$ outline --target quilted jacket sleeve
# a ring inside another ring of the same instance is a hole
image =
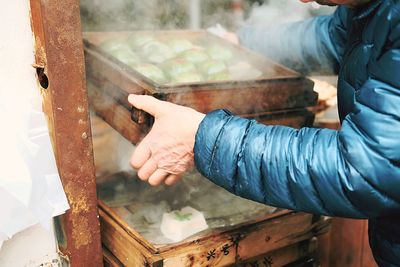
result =
[[[241,44],[246,47],[262,54],[288,67],[302,73],[309,73],[328,74],[337,73],[346,41],[346,22],[348,15],[346,7],[339,7],[333,15],[329,16],[322,16],[300,22],[279,25],[266,27],[264,26],[243,26],[238,32],[238,36]],[[330,40],[335,39],[335,46]]]
[[[355,109],[345,117],[340,131],[324,129],[303,128],[298,130],[282,126],[265,126],[252,121],[236,117],[223,110],[219,110],[208,114],[202,122],[196,135],[195,152],[195,163],[200,172],[212,181],[237,195],[274,206],[321,214],[359,218],[372,218],[400,212],[400,40],[400,26],[396,26],[389,39],[391,46],[370,66],[372,75],[355,94]]]

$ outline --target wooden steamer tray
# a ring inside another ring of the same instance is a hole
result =
[[[221,229],[215,229],[207,230],[178,243],[160,246],[152,244],[144,238],[127,223],[119,217],[115,211],[100,200],[99,204],[100,208],[99,212],[100,216],[102,241],[105,248],[106,262],[111,266],[163,266],[168,267],[191,266],[229,266],[244,263],[261,263],[267,260],[271,266],[283,266],[304,259],[312,258],[316,250],[315,236],[327,232],[329,227],[329,221],[317,216],[285,210],[281,210],[271,214],[262,216],[252,221],[232,227],[225,227]]]
[[[206,113],[219,108],[227,109],[236,114],[246,117],[267,118],[272,121],[278,118],[277,124],[286,117],[294,116],[291,120],[293,125],[293,118],[308,122],[313,119],[313,115],[306,112],[305,108],[316,104],[317,95],[313,90],[313,82],[286,68],[240,46],[234,45],[203,31],[166,31],[162,32],[84,32],[85,56],[88,81],[94,85],[89,88],[89,92],[93,97],[89,99],[98,114],[131,141],[136,143],[140,134],[140,129],[146,129],[123,119],[128,124],[122,124],[114,121],[114,116],[121,117],[125,109],[130,112],[131,107],[126,98],[130,93],[141,94],[149,94],[164,100],[191,107],[201,112]],[[224,46],[262,72],[261,76],[252,80],[209,81],[186,84],[158,84],[101,50],[99,46],[103,41],[113,38],[127,37],[133,34],[141,35],[154,34],[160,40],[167,40],[171,38],[183,38],[196,44],[215,43]],[[110,103],[111,106],[100,105],[92,99],[98,98]],[[123,128],[128,126],[135,129],[134,134]],[[301,123],[294,123],[294,126],[305,126]]]
[[[95,110],[96,114],[116,130],[125,138],[135,144],[139,142],[148,129],[146,126],[138,124],[131,120],[131,112],[129,108],[123,105],[115,99],[101,92],[102,90],[91,82],[88,85],[88,90],[90,105]],[[311,112],[304,108],[282,111],[269,112],[258,114],[249,114],[241,116],[248,118],[255,119],[261,123],[269,125],[283,125],[295,128],[300,128],[306,126],[312,126],[314,119],[314,113]]]
[[[281,210],[243,200],[232,195],[203,178],[197,173],[192,173],[184,176],[182,182],[174,187],[163,187],[155,189],[138,181],[134,175],[121,172],[109,176],[98,186],[101,233],[105,254],[111,266],[165,266],[169,267],[192,266],[228,266],[234,264],[254,263],[266,260],[273,266],[282,266],[303,259],[313,258],[316,247],[313,237],[327,231],[329,224],[324,218],[310,214],[300,213],[287,210]],[[159,211],[149,219],[144,219],[142,212],[148,213],[159,203],[167,204],[172,210],[185,206],[192,206],[202,211],[207,221],[209,228],[180,242],[174,242],[164,237],[159,229],[161,222],[157,221],[163,211]],[[205,190],[196,190],[197,194],[188,189],[191,185]],[[216,196],[215,200],[207,200],[212,196]]]

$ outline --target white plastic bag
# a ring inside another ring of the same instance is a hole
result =
[[[66,197],[61,184],[56,165],[45,118],[43,112],[32,109],[29,102],[23,109],[15,109],[5,103],[1,106],[0,121],[6,126],[0,132],[0,160],[1,164],[0,181],[0,248],[3,241],[24,229],[38,223],[48,229],[52,217],[64,213],[69,207]],[[13,96],[5,98],[1,98],[0,102],[5,102]],[[22,97],[20,101],[24,102]]]

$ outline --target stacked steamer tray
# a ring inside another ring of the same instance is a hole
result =
[[[257,119],[262,122],[270,124],[282,124],[295,127],[299,127],[312,124],[313,114],[307,111],[307,107],[316,105],[317,95],[313,90],[313,83],[308,79],[294,72],[244,48],[227,42],[206,32],[178,31],[169,31],[165,32],[94,32],[84,34],[87,77],[90,83],[89,92],[92,106],[99,115],[126,138],[134,143],[140,139],[140,130],[146,130],[144,126],[140,127],[131,121],[130,106],[126,99],[129,93],[153,95],[158,98],[194,108],[199,111],[206,113],[219,108],[224,108],[240,116]],[[164,62],[157,55],[169,54],[163,45],[183,40],[189,41],[193,48],[176,54]],[[119,53],[110,52],[109,43],[113,41],[126,44],[135,52]],[[148,47],[129,45],[136,39],[143,40],[150,38],[155,41],[153,46]],[[216,74],[207,75],[203,73],[216,69],[219,61],[226,65],[226,71],[221,71]],[[180,60],[182,57],[194,63],[196,69],[184,72],[191,67]],[[203,64],[195,62],[205,53],[210,58]],[[200,73],[203,77],[199,79],[195,73]],[[124,62],[117,59],[121,54]],[[161,78],[158,70],[164,71]],[[205,70],[207,63],[212,66]],[[156,66],[153,70],[149,65]]]
[[[166,266],[170,267],[191,266],[284,266],[298,262],[300,266],[314,266],[303,264],[314,259],[317,246],[315,236],[325,233],[328,229],[329,222],[318,216],[286,210],[281,210],[239,198],[230,194],[196,174],[188,174],[176,187],[164,187],[153,189],[146,188],[147,185],[138,181],[139,179],[125,173],[115,173],[112,178],[108,177],[108,182],[98,186],[101,233],[105,257],[108,266]],[[168,205],[174,210],[186,206],[192,206],[203,213],[207,221],[209,228],[205,230],[178,242],[167,239],[160,230],[161,212]],[[196,192],[191,192],[190,196],[185,196],[188,192],[187,183],[194,183],[201,189]]]
[[[150,118],[145,118],[146,123],[138,123],[132,120],[131,108],[126,98],[131,93],[152,95],[160,99],[191,107],[205,113],[221,108],[227,109],[240,116],[256,119],[265,124],[278,124],[299,127],[311,125],[314,117],[307,108],[315,105],[317,97],[311,81],[300,75],[239,46],[234,45],[203,31],[170,31],[166,32],[93,32],[84,34],[85,54],[90,105],[98,115],[132,143],[137,144],[150,127]],[[326,231],[328,222],[317,216],[285,210],[278,210],[258,204],[238,202],[237,207],[245,207],[246,211],[235,214],[226,213],[223,207],[214,208],[222,202],[229,205],[237,201],[213,185],[196,183],[196,188],[208,188],[206,193],[201,192],[181,203],[196,207],[204,213],[210,228],[179,242],[170,242],[157,238],[157,222],[137,221],[141,214],[152,207],[160,208],[159,202],[174,205],[164,199],[156,199],[154,195],[168,197],[168,191],[152,194],[150,189],[144,189],[139,184],[132,185],[132,176],[119,173],[108,179],[110,183],[101,185],[99,206],[105,261],[109,266],[227,266],[237,264],[244,266],[282,266],[296,262],[303,264],[313,258],[316,249],[315,236]],[[206,196],[214,204],[210,207],[200,205]],[[171,194],[178,197],[185,189]],[[184,181],[191,181],[191,177],[185,177]],[[202,181],[207,179],[198,178],[194,181]],[[138,197],[144,193],[144,200]],[[187,174],[192,177],[200,174]],[[214,216],[221,213],[220,219]]]

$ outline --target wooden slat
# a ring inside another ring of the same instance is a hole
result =
[[[98,216],[91,134],[86,86],[79,4],[79,0],[66,0],[62,1],[30,0],[32,24],[35,40],[36,59],[35,66],[39,75],[39,81],[42,87],[41,92],[43,99],[43,108],[48,118],[49,126],[58,169],[65,192],[71,208],[62,216],[57,219],[56,230],[60,250],[70,262],[71,266],[102,266],[103,262],[100,238],[100,232]]]
[[[157,253],[158,249],[154,246],[147,240],[144,238],[134,229],[125,221],[120,217],[120,213],[116,213],[124,210],[122,214],[127,213],[132,213],[124,207],[120,207],[116,209],[108,207],[103,201],[99,200],[99,205],[102,216],[108,223],[119,227],[118,229],[125,232],[129,237],[131,239],[135,240],[141,249],[142,247],[143,253],[147,256]]]
[[[323,252],[319,254],[322,266],[335,267],[343,266],[358,267],[376,267],[377,265],[374,261],[368,240],[368,222],[365,220],[357,220],[338,218],[333,218],[331,230],[320,242],[320,250]]]
[[[153,255],[149,249],[145,247],[136,240],[131,237],[124,229],[104,212],[100,210],[101,231],[102,237],[102,241],[105,247],[110,250],[111,253],[116,256],[121,263],[126,266],[143,266],[154,265],[162,259],[156,255]]]
[[[364,221],[360,220],[345,219],[335,218],[332,223],[332,230],[330,251],[330,267],[337,267],[341,266],[352,267],[365,267],[361,266],[362,248],[364,232]]]
[[[331,242],[330,238],[332,233],[328,232],[324,234],[319,236],[318,239],[318,245],[319,243],[318,249],[318,253],[317,257],[318,259],[318,263],[322,266],[327,267],[331,266],[329,264],[330,260],[330,256],[331,246],[330,248]]]
[[[316,252],[317,248],[317,243],[316,239],[312,239],[304,241],[273,251],[265,254],[254,258],[240,264],[238,265],[242,267],[264,266],[268,267],[279,266],[284,266],[301,260],[302,259],[312,258]]]
[[[100,117],[117,131],[125,138],[136,145],[144,136],[149,129],[150,128],[144,125],[139,125],[131,120],[131,112],[126,106],[121,104],[118,100],[113,97],[107,97],[107,94],[102,94],[100,89],[94,83],[89,83],[88,88],[90,105],[99,117]],[[315,115],[305,109],[299,109],[292,111],[284,111],[260,114],[246,115],[247,118],[254,118],[261,123],[269,125],[285,125],[290,127],[299,128],[306,126],[311,126]]]
[[[166,100],[178,104],[191,107],[201,112],[206,113],[216,109],[226,109],[238,115],[245,114],[252,114],[262,112],[267,112],[281,110],[286,110],[300,108],[304,108],[313,104],[315,96],[311,89],[313,84],[306,80],[291,79],[273,81],[263,84],[254,84],[250,83],[241,88],[226,89],[222,86],[215,90],[191,90],[185,93],[172,93],[159,96]]]
[[[363,241],[361,257],[360,262],[361,262],[360,265],[362,267],[378,267],[378,266],[373,257],[373,255],[369,244],[368,231],[368,221],[366,220],[364,220],[363,229]]]
[[[89,83],[88,87],[90,106],[96,113],[100,117],[117,131],[125,138],[129,141],[135,144],[139,143],[142,138],[144,134],[143,131],[147,128],[140,126],[136,123],[131,120],[131,114],[129,110],[122,106],[113,98],[106,98],[104,94],[100,94],[93,84]]]
[[[145,264],[156,266],[160,265],[167,266],[224,266],[242,262],[267,253],[274,253],[270,255],[288,254],[290,259],[296,255],[302,256],[303,250],[294,253],[291,249],[286,249],[291,252],[276,252],[277,250],[297,244],[302,241],[309,240],[324,229],[326,222],[322,220],[315,220],[314,216],[309,214],[292,212],[284,210],[276,214],[272,214],[270,219],[251,224],[246,224],[227,230],[215,230],[207,232],[176,244],[165,246],[154,251],[146,245],[147,241],[137,233],[133,231],[118,219],[119,223],[111,215],[115,217],[115,213],[100,210],[103,240],[104,245],[126,266],[141,266]]]
[[[224,266],[244,261],[280,248],[286,247],[304,240],[310,239],[313,235],[312,216],[307,214],[297,213],[286,214],[286,215],[253,225],[247,225],[235,230],[223,234],[215,235],[203,240],[199,240],[175,249],[171,249],[160,254],[164,259],[164,266]]]
[[[123,267],[124,265],[110,252],[107,248],[103,247],[104,267]]]

